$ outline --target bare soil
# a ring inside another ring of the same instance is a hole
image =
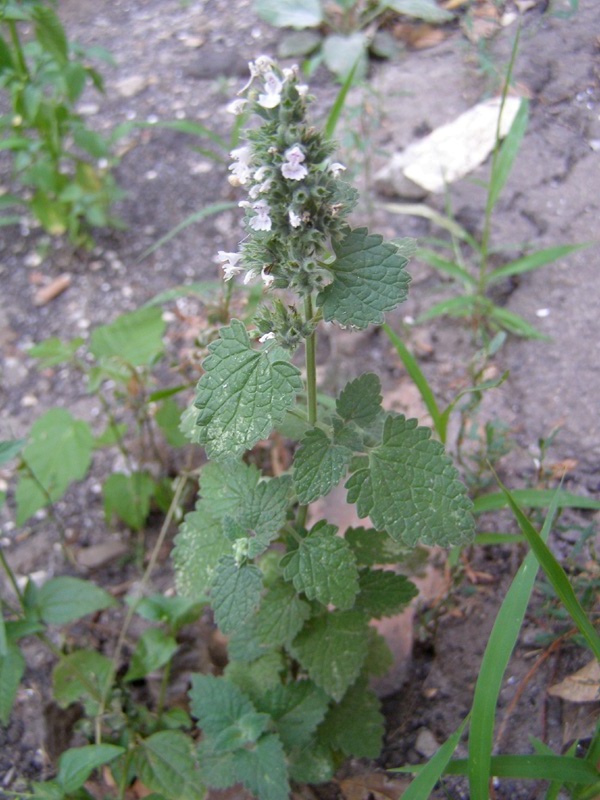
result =
[[[69,369],[38,370],[27,348],[48,337],[87,336],[91,329],[179,284],[218,277],[215,252],[235,250],[241,234],[238,210],[225,212],[189,227],[143,260],[142,254],[190,214],[213,202],[236,198],[226,180],[227,168],[197,153],[189,136],[157,128],[133,132],[115,175],[128,194],[117,209],[127,228],[99,233],[92,251],[75,250],[63,241],[50,241],[34,226],[0,229],[1,439],[25,436],[33,421],[50,407],[61,406],[92,422],[99,417],[98,402]],[[559,0],[554,3],[539,2],[521,16],[523,27],[515,74],[517,85],[532,103],[529,127],[494,221],[493,245],[527,243],[529,250],[597,239],[600,185],[600,10],[596,0],[580,0],[578,12],[565,19],[554,13],[571,5]],[[106,95],[86,94],[82,106],[93,127],[104,132],[127,120],[187,118],[202,122],[227,138],[232,120],[224,108],[246,78],[247,62],[261,52],[273,53],[280,34],[256,19],[249,2],[221,0],[59,0],[59,10],[71,37],[85,45],[103,45],[114,55],[115,67],[104,67]],[[508,369],[511,377],[484,400],[480,422],[497,418],[506,423],[515,446],[500,463],[502,478],[512,489],[535,485],[538,441],[561,426],[549,453],[550,464],[570,463],[564,487],[587,497],[600,491],[600,397],[598,249],[594,246],[503,287],[502,302],[551,337],[548,342],[511,339],[493,362],[497,375]],[[458,584],[418,610],[414,652],[399,684],[383,701],[389,732],[378,764],[348,764],[340,778],[424,760],[424,729],[440,744],[454,730],[469,709],[480,660],[500,602],[523,553],[517,547],[497,546],[468,552],[469,565]],[[356,217],[384,235],[424,237],[440,233],[422,219],[383,212],[369,193],[369,177],[394,152],[485,98],[494,86],[483,68],[490,64],[500,75],[508,62],[517,24],[510,24],[477,49],[458,28],[434,48],[406,51],[394,61],[372,64],[368,93],[356,88],[348,102],[354,119],[341,128],[342,158],[366,186],[366,199]],[[522,684],[546,643],[564,629],[542,612],[529,616],[502,692],[500,718],[520,687],[523,695],[507,721],[499,751],[529,752],[529,735],[539,736],[560,752],[572,739],[589,735],[596,708],[582,714],[547,695],[547,686],[585,661],[585,653],[572,646],[557,647]],[[70,727],[49,703],[52,659],[33,641],[27,644],[28,668],[9,728],[0,730],[0,792],[21,792],[29,781],[52,776],[57,754],[69,744]],[[389,320],[398,331],[402,326],[439,398],[448,400],[466,383],[466,366],[474,351],[469,330],[444,319],[423,327],[404,324],[454,290],[426,265],[414,262],[410,300]],[[322,363],[333,354],[336,370],[321,371],[329,385],[339,384],[368,368],[382,374],[389,400],[414,415],[424,411],[388,340],[378,331],[354,337],[328,332],[323,337]],[[74,569],[65,562],[55,522],[44,512],[18,530],[12,521],[10,496],[3,514],[2,548],[19,576],[41,571],[48,578]],[[99,486],[103,476],[115,469],[114,455],[98,457],[91,480],[72,488],[56,508],[74,550],[113,541],[131,543],[125,531],[106,528]],[[449,189],[456,218],[475,234],[482,230],[486,166]],[[79,571],[118,593],[140,574],[133,562],[117,558],[96,569]],[[563,516],[552,547],[566,559],[594,516],[571,512]],[[532,800],[543,796],[542,787],[502,780],[495,789],[495,798]],[[65,271],[71,275],[71,287],[46,305],[34,306],[35,291]],[[166,307],[177,331],[204,312],[188,298]],[[321,69],[311,82],[322,116],[337,91]],[[210,625],[205,623],[193,657],[197,670],[210,665]],[[434,797],[468,798],[466,783],[452,779]],[[167,551],[154,581],[160,591],[171,586]],[[489,520],[499,530],[514,530],[508,517]],[[444,197],[428,197],[427,203],[443,211]],[[537,591],[535,609],[544,608],[544,595]],[[350,130],[359,131],[358,143],[350,144]],[[98,643],[98,630],[82,633]],[[171,333],[174,352],[182,345]]]

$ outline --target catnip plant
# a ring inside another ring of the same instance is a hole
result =
[[[236,252],[219,252],[225,280],[263,281],[266,299],[251,330],[234,318],[209,347],[193,406],[184,415],[182,426],[191,440],[204,447],[209,461],[202,471],[196,508],[185,516],[173,552],[178,592],[194,600],[208,600],[219,628],[229,638],[229,661],[223,675],[194,675],[190,707],[202,732],[198,755],[204,781],[217,789],[241,783],[261,800],[283,800],[289,796],[291,782],[319,783],[328,780],[345,757],[377,757],[383,744],[384,720],[369,681],[391,667],[390,649],[369,621],[399,613],[417,593],[414,585],[393,568],[416,543],[454,546],[470,541],[474,525],[466,490],[444,449],[418,421],[382,409],[380,379],[371,372],[349,382],[335,400],[335,411],[318,400],[315,360],[318,325],[322,320],[356,330],[383,323],[385,314],[406,299],[410,278],[405,269],[407,261],[395,245],[348,222],[358,194],[343,178],[344,167],[333,159],[334,145],[306,119],[310,99],[296,69],[282,69],[265,55],[250,64],[251,78],[230,110],[260,121],[246,132],[246,142],[231,153],[230,183],[245,190],[245,236]],[[340,531],[325,519],[314,519],[309,506],[345,480],[348,502],[355,504],[359,518],[369,518],[372,526]],[[275,476],[262,475],[248,451],[276,430],[296,440],[291,470]],[[292,360],[299,347],[305,352],[305,374]]]

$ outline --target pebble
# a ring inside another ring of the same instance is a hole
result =
[[[436,753],[440,746],[435,737],[429,729],[425,728],[420,728],[415,745],[415,748],[419,754],[427,758],[431,758]]]
[[[22,397],[21,402],[21,406],[27,408],[36,406],[39,403],[38,398],[31,394],[27,394]]]

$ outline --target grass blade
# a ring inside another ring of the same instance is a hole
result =
[[[505,278],[537,269],[543,266],[558,260],[576,251],[592,246],[593,243],[582,243],[574,245],[565,245],[557,246],[541,250],[509,263],[491,272],[486,281],[488,286]]]
[[[562,490],[547,490],[525,489],[523,490],[512,490],[511,495],[513,500],[521,506],[532,508],[548,508],[555,500],[557,508],[575,508],[591,510],[600,510],[600,501],[588,497],[584,497]],[[508,499],[503,492],[482,495],[474,500],[474,513],[479,514],[504,508],[509,505]]]
[[[507,592],[497,616],[485,650],[474,694],[469,740],[469,756],[467,768],[471,800],[488,800],[488,787],[490,776],[495,773],[491,771],[494,728],[497,703],[504,675],[517,640],[533,588],[539,565],[534,553],[530,551],[524,560]],[[557,509],[557,503],[552,502],[541,533],[541,538],[547,538]]]
[[[416,360],[405,345],[400,337],[390,328],[388,324],[384,324],[382,328],[388,336],[395,348],[409,375],[417,387],[431,417],[435,428],[443,443],[445,440],[445,431],[441,431],[439,427],[440,411],[432,390],[427,380],[421,370]]]
[[[447,315],[455,317],[467,317],[475,312],[478,298],[470,296],[461,296],[439,302],[427,311],[419,316],[417,322],[422,322],[440,316]]]
[[[158,240],[139,257],[138,262],[139,263],[173,238],[184,229],[190,225],[203,220],[211,216],[222,212],[231,208],[236,207],[236,203],[229,201],[211,204],[198,211],[190,215],[165,235]]]
[[[348,93],[353,84],[355,75],[360,59],[357,59],[345,78],[329,113],[324,126],[324,134],[327,139],[332,139],[345,104]]]
[[[424,261],[438,271],[451,277],[461,282],[467,287],[471,286],[475,287],[477,283],[474,277],[461,266],[454,262],[441,258],[436,252],[422,248],[416,252],[416,257]]]
[[[528,123],[528,102],[522,98],[521,104],[509,131],[500,148],[498,154],[490,180],[488,199],[488,208],[493,210],[510,174]],[[500,116],[504,110],[504,97],[503,96],[500,112]]]
[[[540,333],[537,329],[517,314],[509,311],[505,308],[494,306],[490,313],[490,317],[503,328],[513,334],[524,338],[550,341],[550,337]]]
[[[480,253],[482,248],[475,238],[464,228],[454,220],[430,207],[424,204],[382,203],[377,205],[384,210],[394,213],[405,215],[419,216],[427,219],[442,228],[446,230],[453,236],[468,243],[475,252]]]
[[[553,587],[556,593],[590,647],[596,658],[600,661],[600,637],[588,617],[578,600],[565,572],[543,540],[520,508],[511,494],[498,479],[500,486],[505,495],[522,532],[526,537],[532,551]]]
[[[559,781],[587,786],[593,786],[600,778],[600,772],[591,764],[582,759],[566,756],[539,754],[530,755],[505,755],[492,757],[490,763],[490,776],[520,779]],[[466,774],[468,769],[468,761],[462,759],[449,762],[446,774],[461,775]],[[486,785],[485,800],[488,798]],[[474,800],[473,794],[470,800]]]
[[[445,771],[465,729],[469,717],[468,715],[459,727],[446,741],[419,772],[419,773],[402,795],[402,800],[426,800]]]

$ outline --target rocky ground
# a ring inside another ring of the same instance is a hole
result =
[[[42,338],[87,336],[91,330],[176,285],[218,277],[215,252],[235,249],[241,233],[237,208],[190,226],[144,259],[139,257],[187,216],[213,202],[236,199],[226,180],[226,167],[197,152],[188,136],[158,128],[137,130],[126,140],[116,177],[128,194],[118,207],[126,229],[99,233],[92,251],[75,250],[64,242],[50,242],[33,226],[1,228],[0,299],[1,388],[0,439],[25,436],[33,421],[48,408],[59,405],[92,422],[98,415],[97,403],[77,376],[66,370],[39,371],[26,351]],[[518,91],[530,99],[530,122],[515,167],[494,217],[493,245],[526,243],[528,250],[597,239],[600,187],[600,11],[595,0],[580,0],[577,14],[560,17],[573,3],[521,3],[523,30],[514,74]],[[105,69],[106,95],[86,94],[80,107],[94,129],[106,131],[127,120],[193,119],[228,137],[231,120],[224,107],[245,80],[247,61],[262,52],[273,53],[280,33],[258,21],[249,3],[220,0],[61,0],[58,8],[71,37],[86,45],[100,44],[112,52],[116,65]],[[535,485],[539,442],[560,426],[548,455],[549,469],[567,465],[566,488],[585,496],[598,496],[600,448],[597,247],[589,247],[503,288],[502,302],[536,326],[550,341],[509,340],[493,363],[497,375],[508,369],[511,377],[484,400],[480,422],[497,418],[506,424],[514,448],[500,463],[503,479],[512,489]],[[393,61],[373,64],[367,89],[354,89],[340,132],[343,159],[366,189],[358,217],[386,236],[432,237],[440,232],[423,219],[382,210],[383,196],[371,192],[373,172],[386,164],[392,153],[454,118],[498,87],[490,76],[506,68],[517,24],[513,21],[488,41],[473,45],[457,27],[428,49],[407,49]],[[380,765],[350,765],[346,778],[426,757],[456,726],[468,710],[479,663],[497,608],[520,557],[514,549],[495,547],[469,554],[473,569],[486,576],[474,583],[465,575],[454,591],[439,601],[443,578],[417,617],[414,657],[401,673],[406,680],[384,701],[389,733]],[[454,289],[428,266],[414,262],[410,299],[390,321],[397,330],[403,329],[438,397],[449,400],[464,384],[473,346],[468,329],[444,319],[422,327],[406,324]],[[55,737],[51,712],[42,721],[38,709],[48,701],[48,658],[31,644],[28,670],[12,724],[0,733],[0,786],[7,791],[52,772],[48,740]],[[545,737],[556,749],[588,729],[574,721],[575,712],[545,693],[549,685],[584,658],[580,651],[561,649],[544,662],[529,681],[505,729],[502,749],[526,752],[529,734]],[[323,381],[340,383],[367,367],[382,373],[389,401],[412,414],[422,413],[418,397],[390,345],[380,332],[355,337],[326,333],[321,356]],[[18,530],[11,519],[10,504],[3,514],[2,545],[16,573],[60,574],[66,568],[55,523],[42,513]],[[116,467],[112,455],[99,458],[92,480],[72,489],[56,507],[73,545],[83,549],[106,540],[127,542],[123,531],[106,532],[98,480]],[[553,630],[547,616],[530,616],[501,697],[507,707],[539,652],[538,637]],[[484,194],[475,179],[485,179],[490,163],[448,189],[456,219],[474,234],[482,229]],[[593,517],[569,513],[553,546],[565,558]],[[176,332],[204,313],[197,301],[187,299],[165,307]],[[113,561],[94,574],[114,588],[134,578],[134,567]],[[35,293],[65,272],[71,277],[68,289],[51,301],[37,306]],[[336,91],[321,69],[310,83],[320,99],[316,113],[324,114]],[[497,798],[537,798],[539,789],[505,782],[497,788]],[[455,781],[441,797],[466,798],[464,787]],[[426,203],[443,211],[444,196],[428,196]],[[167,569],[156,577],[161,589],[171,581]],[[337,370],[325,369],[332,350]],[[182,341],[170,335],[174,353]]]

